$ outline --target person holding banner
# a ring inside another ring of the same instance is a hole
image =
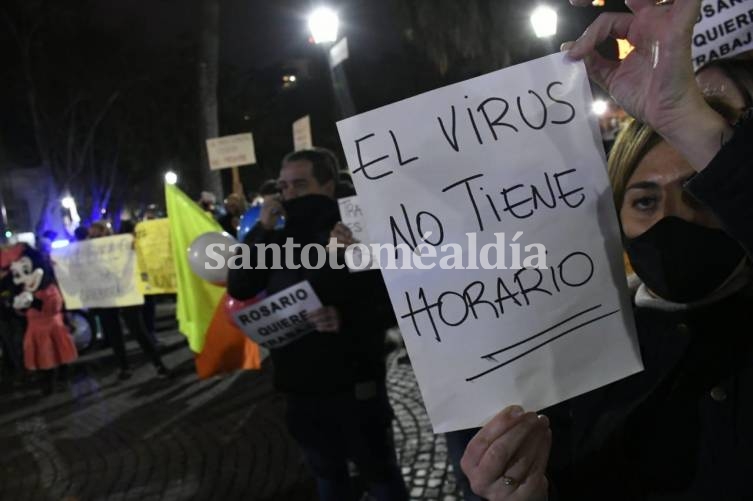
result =
[[[408,496],[397,461],[392,438],[392,410],[388,401],[385,380],[384,340],[386,328],[396,322],[379,272],[350,273],[345,266],[333,266],[330,259],[321,269],[310,269],[305,264],[303,247],[318,243],[322,252],[336,226],[344,244],[349,244],[341,226],[337,202],[334,198],[338,170],[336,158],[328,150],[314,149],[290,153],[283,161],[279,179],[281,197],[269,196],[265,198],[259,221],[244,240],[251,248],[250,262],[257,268],[229,269],[228,292],[236,300],[245,300],[266,291],[267,296],[291,290],[307,281],[324,306],[305,315],[313,330],[287,344],[271,348],[276,388],[286,395],[288,429],[301,447],[307,462],[316,477],[319,495],[323,501],[353,500],[346,460],[352,459],[370,486],[370,492],[374,499],[388,501],[408,500]],[[271,269],[273,251],[266,247],[266,268],[258,266],[259,244],[286,246],[292,241],[298,248],[293,250],[293,264],[286,255],[284,266]],[[276,229],[281,216],[286,218],[284,229]]]
[[[120,370],[119,379],[124,380],[129,379],[132,375],[126,351],[124,336],[120,322],[121,312],[130,334],[135,337],[143,352],[148,355],[159,376],[166,377],[170,375],[170,371],[164,364],[154,342],[148,334],[144,321],[143,305],[116,308],[98,308],[90,310],[98,320],[118,362]],[[89,229],[89,238],[100,238],[112,235],[112,230],[108,223],[101,220],[93,223]]]
[[[734,500],[753,499],[753,456],[749,453],[753,442],[753,339],[751,335],[753,287],[750,258],[753,250],[753,169],[753,120],[750,112],[734,127],[706,102],[693,77],[690,55],[690,37],[701,4],[700,0],[627,0],[632,14],[602,14],[578,41],[565,47],[572,58],[585,60],[589,74],[638,120],[629,126],[617,141],[609,159],[610,178],[628,255],[641,283],[634,296],[636,322],[645,371],[555,406],[539,416],[514,405],[506,408],[485,425],[468,445],[461,464],[475,492],[490,500],[644,500],[697,499]],[[596,46],[609,37],[627,38],[637,49],[622,62],[607,61],[596,52]],[[574,4],[591,4],[583,0],[570,0]]]

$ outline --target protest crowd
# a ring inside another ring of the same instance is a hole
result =
[[[238,181],[222,202],[208,189],[192,200],[175,186],[166,186],[166,204],[145,205],[137,218],[83,222],[64,246],[50,245],[55,236],[38,234],[35,243],[9,243],[0,248],[0,340],[3,393],[35,385],[43,396],[69,391],[71,378],[92,351],[106,355],[120,385],[142,371],[169,383],[174,376],[155,328],[156,306],[177,301],[176,314],[200,378],[223,377],[241,370],[272,371],[275,391],[285,400],[285,427],[299,448],[321,501],[416,499],[404,478],[394,434],[387,357],[407,348],[399,363],[413,366],[435,434],[443,432],[461,499],[503,501],[612,500],[753,500],[753,267],[753,60],[743,53],[694,68],[691,51],[700,0],[627,0],[629,12],[601,14],[580,37],[535,67],[553,82],[537,94],[533,82],[508,90],[542,102],[543,120],[539,127],[517,97],[519,116],[503,118],[516,99],[486,98],[465,130],[463,107],[431,118],[439,139],[412,125],[430,104],[445,105],[475,86],[497,87],[478,79],[409,100],[400,119],[390,106],[338,123],[346,162],[330,149],[308,145],[285,155],[277,175],[246,193]],[[455,225],[481,236],[496,226],[546,235],[548,267],[531,270],[354,269],[348,249],[359,243],[403,242],[414,260],[452,237]],[[480,150],[512,138],[551,164],[507,183],[496,203],[490,194],[504,165]],[[586,76],[625,111],[616,139],[595,140],[581,112]],[[609,39],[628,39],[634,50],[619,62],[605,58],[597,48]],[[277,263],[285,246],[284,265],[211,267],[211,245],[223,245],[223,262]],[[331,258],[316,268],[299,265],[318,247]],[[451,155],[463,155],[469,170],[435,167]],[[500,101],[507,107],[495,120],[489,114]],[[570,0],[571,9],[592,5],[591,0]],[[603,144],[608,144],[606,176],[603,171]],[[139,353],[126,349],[129,338],[136,341]],[[411,131],[396,133],[403,117]],[[577,137],[583,148],[562,146]],[[529,199],[513,191],[525,184]]]

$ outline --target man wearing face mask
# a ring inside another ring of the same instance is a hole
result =
[[[370,486],[370,493],[375,499],[400,501],[408,497],[397,462],[391,432],[392,412],[385,387],[384,332],[395,320],[379,272],[350,273],[345,266],[335,270],[328,261],[322,269],[288,269],[283,262],[283,269],[230,269],[228,277],[228,294],[237,299],[248,299],[262,292],[273,294],[305,280],[309,282],[324,306],[307,316],[316,330],[289,344],[271,350],[276,388],[287,396],[287,427],[302,449],[305,457],[316,478],[320,499],[336,501],[353,499],[346,460],[352,459]],[[251,247],[251,263],[257,263],[257,244],[284,244],[288,238],[301,246],[294,249],[294,262],[300,263],[300,249],[307,244],[327,245],[331,235],[344,245],[352,243],[349,230],[341,223],[337,202],[334,198],[338,171],[336,158],[330,151],[318,148],[291,153],[283,160],[278,182],[280,194],[266,196],[258,223],[243,241]],[[276,229],[283,216],[284,228]]]

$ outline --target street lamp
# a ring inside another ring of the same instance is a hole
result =
[[[77,205],[75,199],[69,195],[65,195],[60,201],[61,205],[67,212],[64,216],[64,222],[67,232],[71,233],[79,226],[81,219],[77,209]]]
[[[172,171],[167,171],[169,172],[165,173],[164,178],[165,182],[170,185],[174,185],[178,182],[178,177],[176,173]]]
[[[592,104],[592,111],[595,115],[600,116],[604,115],[608,109],[608,103],[604,100],[598,99],[600,100],[595,100]]]
[[[62,207],[69,210],[75,207],[76,206],[75,201],[72,196],[66,196],[61,199],[61,203]]]
[[[557,34],[557,12],[551,7],[542,5],[534,9],[530,17],[531,24],[535,33],[538,38],[547,38]]]
[[[332,9],[328,7],[318,7],[308,16],[308,27],[316,44],[329,43],[335,42],[338,36],[339,22],[338,14]]]

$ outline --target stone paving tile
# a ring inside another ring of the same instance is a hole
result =
[[[420,393],[413,371],[403,349],[389,355],[387,381],[390,398],[396,417],[394,425],[396,447],[404,478],[412,500],[451,501],[460,500],[461,496],[457,492],[455,477],[447,456],[447,446],[443,435],[434,435]]]
[[[109,351],[88,353],[85,362],[76,366],[67,389],[42,399],[35,386],[28,385],[0,395],[0,500],[64,501],[135,500],[197,500],[315,501],[314,483],[297,448],[284,426],[284,398],[273,390],[269,363],[261,371],[245,372],[199,381],[194,374],[192,357],[179,333],[160,333],[166,363],[175,368],[176,376],[169,380],[158,379],[144,359],[129,381],[119,381]],[[443,436],[434,436],[414,377],[403,351],[389,356],[388,386],[396,417],[394,428],[397,453],[412,500],[451,501],[459,499]]]

